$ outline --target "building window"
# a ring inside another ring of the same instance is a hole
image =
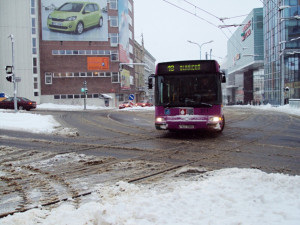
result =
[[[117,0],[109,0],[109,9],[117,10]]]
[[[39,92],[35,91],[34,94],[35,97],[39,96]]]
[[[35,15],[35,0],[31,0],[31,15]]]
[[[45,76],[45,84],[52,84],[52,73],[47,73],[46,71]]]
[[[36,77],[34,77],[34,89],[38,89],[38,78]]]
[[[33,59],[33,74],[37,74],[38,73],[37,68],[37,59],[35,56]]]
[[[34,18],[32,18],[32,34],[36,34],[36,19]]]
[[[124,94],[116,94],[116,99],[117,97],[118,101],[124,101]]]
[[[112,51],[111,54],[111,61],[119,61],[119,58],[118,51]]]
[[[119,83],[120,82],[119,79],[119,73],[117,72],[113,72],[111,78],[112,76],[112,83]]]
[[[111,16],[109,17],[110,23],[110,27],[118,27],[118,17],[116,16]]]
[[[36,38],[32,38],[32,52],[33,54],[37,54],[37,47]]]
[[[118,33],[111,33],[109,34],[110,38],[110,42],[111,46],[115,47],[116,46],[118,45]]]

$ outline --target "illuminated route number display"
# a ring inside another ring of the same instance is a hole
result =
[[[207,60],[203,61],[199,61],[181,62],[176,62],[160,63],[158,64],[157,73],[158,74],[165,74],[184,73],[190,73],[209,72],[219,72],[219,65],[216,61],[212,60]]]
[[[200,71],[201,69],[201,64],[191,64],[187,65],[179,65],[179,71]],[[175,72],[175,66],[173,65],[169,65],[168,68],[169,72]]]

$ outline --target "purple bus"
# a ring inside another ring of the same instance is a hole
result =
[[[155,77],[155,127],[159,130],[204,130],[204,129],[222,132],[225,125],[225,118],[223,112],[221,83],[226,81],[225,75],[220,71],[218,62],[214,60],[193,60],[191,61],[182,61],[158,63],[154,74],[149,77],[149,89],[153,87],[152,78]]]

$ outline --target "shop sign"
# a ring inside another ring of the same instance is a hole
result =
[[[251,35],[251,29],[249,29],[251,26],[251,20],[249,20],[247,24],[244,26],[243,31],[241,35],[242,37],[242,41],[243,41],[248,37]]]

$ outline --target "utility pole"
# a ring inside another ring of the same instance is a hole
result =
[[[84,110],[86,110],[86,102],[88,89],[87,88],[87,81],[84,81],[83,85],[84,83]]]
[[[14,70],[14,37],[11,33],[8,37],[9,38],[11,38],[12,48],[12,81],[14,85],[14,109],[16,113],[18,111],[17,106],[17,96],[16,81],[16,76]]]

